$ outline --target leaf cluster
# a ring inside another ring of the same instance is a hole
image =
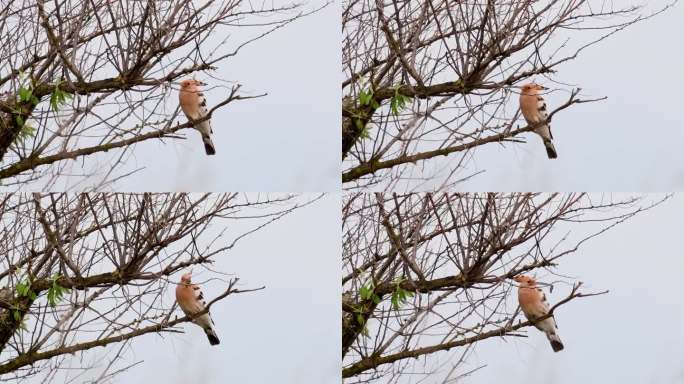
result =
[[[407,302],[409,298],[413,297],[413,292],[404,290],[401,286],[401,284],[404,280],[403,278],[399,278],[394,281],[395,288],[392,293],[391,300],[392,306],[395,310],[399,310],[403,304]]]
[[[64,295],[70,292],[70,289],[64,287],[59,285],[58,281],[61,276],[59,275],[53,275],[50,279],[51,285],[48,291],[47,298],[48,302],[51,307],[55,307],[62,299]]]
[[[394,94],[390,102],[390,109],[392,113],[396,116],[406,108],[406,106],[411,99],[411,97],[401,94],[399,90],[401,86],[399,85],[394,87]]]
[[[50,98],[50,105],[53,111],[57,112],[61,106],[67,103],[73,96],[72,94],[62,90],[60,86],[62,82],[60,78],[60,80],[56,82],[55,86]]]
[[[47,295],[48,304],[52,307],[54,307],[62,300],[64,296],[70,292],[70,289],[64,287],[58,284],[58,280],[60,279],[60,275],[55,274],[49,278],[51,284],[48,290]],[[28,298],[31,302],[36,300],[38,296],[32,288],[32,284],[30,276],[28,276],[16,284],[15,290],[18,298]],[[19,306],[15,305],[12,308],[12,314],[15,321],[20,321],[22,317],[21,311]]]

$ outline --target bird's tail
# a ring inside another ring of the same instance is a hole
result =
[[[204,330],[206,334],[211,345],[216,345],[220,344],[220,341],[213,328],[207,327],[208,328],[204,328]]]
[[[544,143],[547,153],[549,159],[554,159],[558,157],[556,150],[551,140],[549,139],[543,139]]]
[[[206,154],[209,155],[215,155],[215,148],[213,143],[209,135],[202,134],[202,138],[205,148]]]
[[[547,337],[550,342],[551,345],[554,352],[558,352],[564,349],[564,346],[559,337],[555,332],[549,332],[545,334],[547,335]]]

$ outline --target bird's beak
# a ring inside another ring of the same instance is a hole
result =
[[[208,84],[201,81],[198,81],[198,84],[202,86],[207,86]]]
[[[547,90],[550,88],[545,87],[540,85],[540,87],[539,85],[540,90]]]

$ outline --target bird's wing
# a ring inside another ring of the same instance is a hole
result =
[[[550,305],[542,289],[536,288],[540,296],[538,311],[539,313],[538,317],[544,316],[550,312]],[[557,328],[557,325],[554,316],[552,316],[536,324],[538,328],[546,332],[552,331]]]
[[[550,308],[543,291],[536,287],[531,288],[522,288],[524,293],[520,298],[520,304],[527,318],[533,320],[543,316],[549,312]]]
[[[198,312],[204,310],[206,307],[206,302],[203,293],[198,285],[193,285],[192,288],[193,290]],[[209,313],[204,314],[195,319],[195,322],[204,327],[213,327],[213,321]]]
[[[550,306],[542,289],[538,288],[536,288],[540,296],[539,305],[539,309],[542,315],[548,314],[550,310]]]
[[[198,306],[200,311],[204,309],[206,306],[206,301],[205,303],[203,292],[202,292],[200,287],[196,285],[193,285],[192,287],[194,295],[195,300]]]
[[[537,109],[540,117],[540,121],[544,121],[548,118],[548,114],[546,102],[542,96],[537,96]],[[553,139],[553,135],[552,135],[550,123],[547,123],[548,128],[549,132],[550,138]]]
[[[537,287],[532,287],[528,288],[520,288],[519,297],[520,305],[525,315],[528,320],[534,321],[546,315],[550,312],[550,306],[543,291]],[[556,328],[555,320],[552,316],[543,320],[537,321],[534,324],[536,328],[547,333],[554,333]]]
[[[205,96],[202,92],[198,92],[198,97],[199,117],[202,118],[208,115],[208,110]],[[209,134],[213,133],[211,126],[210,120],[206,120],[198,124],[198,128],[202,133]]]

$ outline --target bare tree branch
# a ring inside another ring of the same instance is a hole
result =
[[[177,324],[191,321],[192,317],[171,318],[176,309],[175,301],[167,301],[169,290],[174,291],[180,272],[194,266],[206,267],[213,276],[211,285],[220,284],[222,292],[210,300],[207,308],[231,296],[263,289],[238,287],[238,277],[223,278],[230,274],[207,268],[218,259],[229,256],[233,247],[244,238],[273,224],[292,212],[318,199],[303,200],[294,195],[180,194],[63,194],[1,194],[0,205],[0,220],[8,225],[0,228],[0,360],[0,376],[3,381],[20,381],[29,376],[38,376],[48,380],[73,358],[80,359],[79,369],[85,372],[92,368],[83,360],[94,347],[105,347],[105,351],[117,350],[116,355],[121,356],[127,343],[144,334],[178,332]],[[100,375],[108,376],[125,369],[122,359],[116,359]]]
[[[351,382],[403,382],[421,380],[434,381],[430,355],[453,350],[463,360],[473,344],[492,338],[521,336],[517,331],[535,324],[529,321],[515,323],[519,313],[512,291],[512,278],[520,274],[543,272],[558,277],[550,286],[570,284],[558,271],[564,258],[571,256],[586,242],[630,218],[661,203],[668,197],[645,203],[643,198],[629,197],[618,200],[610,197],[585,194],[504,193],[468,194],[455,193],[415,194],[358,194],[347,195],[343,202],[342,352],[343,360],[342,376]],[[580,283],[573,281],[571,291],[561,300],[552,300],[553,310],[575,299],[604,293],[580,292]]]
[[[33,182],[40,189],[49,189],[67,175],[77,183],[95,175],[104,180],[91,187],[96,189],[125,177],[126,160],[131,157],[137,144],[168,138],[173,140],[184,138],[179,131],[192,125],[179,113],[176,83],[185,77],[212,75],[209,104],[215,110],[235,101],[263,97],[265,93],[246,95],[237,93],[241,86],[233,79],[220,79],[210,73],[225,64],[245,47],[297,20],[318,11],[320,7],[308,9],[301,3],[256,5],[243,0],[195,2],[190,0],[113,2],[102,0],[83,0],[64,2],[17,0],[8,3],[0,13],[0,149],[0,178],[3,186],[25,186]]]
[[[568,92],[570,101],[554,110],[558,112],[578,103],[579,89],[566,89],[560,72],[564,65],[575,61],[583,51],[634,24],[650,18],[672,7],[677,1],[650,13],[644,7],[590,0],[512,1],[457,2],[446,0],[363,0],[343,2],[342,156],[343,162],[342,181],[347,189],[372,188],[388,191],[420,189],[425,180],[444,187],[460,183],[472,176],[465,161],[475,155],[472,151],[489,144],[525,143],[520,137],[534,127],[515,128],[519,117],[517,85],[543,77],[559,85],[552,92]],[[559,104],[554,99],[546,99],[552,109]],[[604,100],[600,97],[581,100],[587,102]],[[433,167],[445,168],[435,174],[430,173]],[[450,160],[438,160],[442,156],[448,156]],[[563,124],[555,123],[556,132]]]

